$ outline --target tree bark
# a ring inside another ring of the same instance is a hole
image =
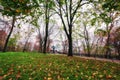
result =
[[[23,52],[27,51],[26,50],[26,48],[29,38],[30,37],[28,37],[23,48]]]
[[[91,54],[90,47],[89,43],[86,44],[88,44],[87,47],[88,57],[92,56],[89,54]]]
[[[75,14],[72,14],[72,0],[70,0],[69,11],[68,11],[70,15],[70,18],[69,19],[71,20],[67,20],[69,29],[68,41],[69,43],[68,56],[73,56],[73,50],[72,37],[72,33],[73,21],[73,17],[74,19],[73,15]],[[66,8],[67,8],[67,7],[66,6]],[[68,15],[67,14],[67,16],[68,16]]]
[[[105,58],[107,58],[111,55],[109,55],[111,51],[110,52],[109,43],[107,41],[106,47]]]
[[[120,49],[118,49],[118,58],[120,61]]]
[[[38,39],[39,37],[39,47],[38,52],[43,52],[43,42],[44,42],[40,32],[40,28],[38,28],[38,32],[39,36]]]
[[[43,42],[42,37],[39,31],[39,52],[42,52],[43,50]]]
[[[43,53],[46,53],[46,49],[48,36],[48,23],[46,24],[46,28],[45,35],[46,33],[45,38],[45,40],[43,49]]]
[[[70,23],[69,28],[69,32],[68,39],[69,47],[68,52],[68,56],[73,56],[73,52],[72,39],[72,23]]]
[[[49,26],[49,7],[48,7],[48,3],[46,2],[46,5],[45,8],[46,10],[45,10],[45,23],[46,23],[46,27],[45,27],[45,39],[44,40],[46,41],[44,42],[43,53],[46,53],[47,41],[48,41],[48,26]],[[47,1],[47,0],[46,0]]]
[[[73,56],[73,52],[72,41],[72,36],[70,34],[68,40],[69,45],[68,52],[68,56]]]
[[[15,22],[15,16],[13,16],[12,25],[12,26],[9,33],[5,42],[4,49],[3,47],[3,52],[6,52],[8,43],[11,35],[12,34]]]
[[[107,38],[105,48],[106,46],[105,58],[110,58],[111,54],[110,47],[110,31],[112,30],[108,29],[108,26],[107,28]]]
[[[90,47],[89,36],[88,31],[85,24],[84,25],[84,33],[85,37],[84,37],[86,45],[87,51],[87,56],[90,57],[91,52]]]

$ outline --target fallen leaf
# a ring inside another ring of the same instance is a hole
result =
[[[0,76],[0,80],[4,79],[3,78],[3,76]]]
[[[18,73],[17,72],[16,77],[17,79],[21,77],[21,74],[19,70]]]
[[[6,74],[2,77],[5,78],[7,75]]]
[[[13,80],[11,77],[9,80]]]
[[[105,77],[108,79],[111,79],[112,77],[113,76],[109,75]]]
[[[44,80],[47,80],[46,76],[45,78],[44,76]]]
[[[50,78],[49,76],[47,80],[52,80],[51,76]]]

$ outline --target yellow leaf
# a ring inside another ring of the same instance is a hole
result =
[[[99,75],[100,78],[104,77],[102,76],[104,75]]]
[[[32,80],[32,78],[29,78],[29,80]]]
[[[13,80],[11,77],[9,80]]]
[[[51,75],[49,72],[48,74],[49,78]]]
[[[16,12],[19,13],[21,11],[17,9]]]
[[[7,76],[6,73],[3,77],[5,78]]]
[[[58,80],[60,79],[60,75],[57,76]]]
[[[51,76],[50,78],[49,76],[47,80],[52,80]]]
[[[44,76],[44,80],[47,80],[46,76],[45,78]]]

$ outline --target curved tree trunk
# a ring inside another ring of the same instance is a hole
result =
[[[6,52],[8,43],[11,35],[12,34],[15,22],[15,16],[13,16],[12,25],[12,26],[9,33],[5,42],[4,49],[3,47],[3,52]]]

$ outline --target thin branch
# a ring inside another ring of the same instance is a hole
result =
[[[65,0],[66,9],[66,13],[67,19],[68,24],[70,24],[68,14],[68,9],[67,0]]]
[[[82,4],[81,5],[82,0],[80,0],[78,3],[77,7],[76,8],[73,12],[72,15],[73,13],[72,20],[73,22],[74,17],[77,12],[78,9],[82,6],[86,4],[89,4],[90,2],[91,1],[86,2]]]
[[[59,9],[58,9],[60,13],[59,15],[62,21],[65,32],[67,36],[69,36],[65,23],[64,19],[63,18],[61,9],[60,2],[57,0],[57,2],[59,5]]]
[[[78,2],[78,4],[75,10],[73,11],[72,16],[72,22],[77,11],[80,6],[80,3],[83,1],[81,0]]]

